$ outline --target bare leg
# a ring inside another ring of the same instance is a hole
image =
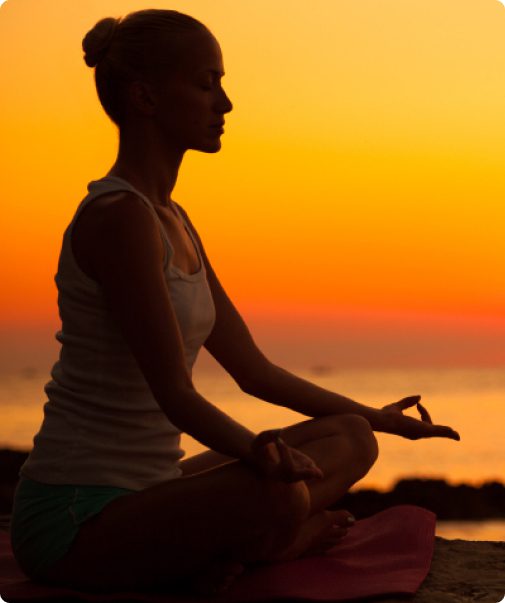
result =
[[[317,509],[321,510],[333,504],[347,492],[348,488],[365,475],[378,456],[378,448],[376,439],[366,419],[356,415],[329,415],[293,424],[283,429],[283,438],[288,445],[301,449],[314,459],[325,475],[323,481],[315,480],[310,483],[313,512]],[[235,460],[231,457],[209,450],[184,460],[180,464],[184,475],[191,475],[217,467]],[[335,480],[330,478],[334,472],[344,476],[348,471],[348,465],[350,457],[355,471],[349,475],[350,485],[339,488],[340,481],[335,487]],[[335,446],[339,451],[342,447],[346,448],[345,454],[334,455]],[[340,442],[330,442],[323,439],[327,437],[340,438]]]
[[[333,511],[325,510],[310,516],[302,526],[294,542],[274,556],[272,560],[277,561],[286,561],[323,553],[327,549],[335,545],[342,537],[346,535],[350,526],[346,520],[350,514],[346,511],[342,510]]]
[[[298,540],[297,554],[303,554],[305,542],[313,546],[314,521],[308,523],[309,516],[319,513],[338,500],[352,484],[364,475],[376,458],[376,443],[368,423],[360,417],[344,415],[325,417],[302,422],[287,428],[284,437],[291,446],[303,441],[299,448],[312,456],[325,474],[325,479],[287,484],[261,479],[240,461],[232,461],[196,474],[162,483],[142,491],[114,500],[98,515],[84,523],[70,550],[48,573],[47,580],[87,590],[149,587],[171,583],[174,579],[201,574],[214,562],[226,559],[244,564],[258,561],[277,560],[289,552]]]
[[[324,478],[307,481],[311,503],[311,509],[308,517],[302,525],[294,542],[271,556],[278,560],[290,559],[324,550],[335,543],[337,538],[345,535],[349,526],[346,520],[350,514],[346,511],[332,509],[352,485],[364,477],[379,456],[377,442],[368,422],[361,417],[354,415],[342,415],[318,418],[294,425],[285,429],[284,438],[289,445],[296,447],[312,458],[324,473]],[[318,439],[307,440],[307,435]],[[304,443],[297,445],[302,439]]]
[[[179,465],[183,472],[183,476],[194,475],[203,471],[217,467],[223,464],[235,461],[237,459],[212,450],[208,450],[182,460]]]
[[[350,526],[346,519],[350,514],[344,510],[329,510],[355,482],[365,475],[378,456],[377,442],[367,421],[361,417],[353,415],[339,415],[306,420],[283,429],[283,438],[289,445],[300,449],[313,458],[326,475],[322,481],[314,480],[308,483],[311,499],[311,515],[302,526],[295,541],[288,547],[277,554],[271,553],[271,559],[284,560],[319,553],[335,545],[339,538],[343,537]],[[227,564],[222,563],[210,567],[195,583],[200,592],[207,593],[231,581],[244,567],[233,563]],[[184,471],[200,472],[233,460],[234,459],[211,450],[189,458],[181,463]],[[356,471],[349,471],[349,465],[353,466]],[[342,481],[346,475],[348,481]]]
[[[279,552],[268,552],[266,559],[282,561],[321,553],[333,546],[344,536],[352,525],[347,520],[351,514],[344,510],[330,510],[352,485],[366,474],[377,458],[378,452],[377,442],[367,421],[354,415],[343,415],[318,418],[298,423],[284,429],[283,438],[291,446],[299,448],[314,459],[323,470],[325,475],[324,480],[314,480],[308,484],[311,497],[311,514],[301,527],[294,542]],[[230,566],[230,575],[227,575],[227,566],[223,564],[212,568],[211,573],[203,576],[204,584],[199,590],[204,593],[212,592],[213,587],[229,583],[237,574],[237,566]],[[210,468],[212,461],[221,464],[232,459],[212,450],[187,460],[195,462],[192,467],[201,471]],[[354,457],[354,471],[349,471],[349,459]],[[348,476],[347,482],[341,481],[344,475]]]
[[[354,484],[364,477],[378,458],[378,443],[367,420],[357,415],[332,415],[297,424],[287,429],[284,438],[289,445],[294,445],[313,459],[323,472],[324,478],[320,480],[316,479],[307,482],[311,500],[311,515],[328,508],[336,503],[349,489]],[[307,434],[311,438],[300,445],[296,444],[298,438],[304,438]]]

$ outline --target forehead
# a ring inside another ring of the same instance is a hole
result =
[[[213,75],[224,75],[223,59],[220,47],[218,42],[210,33],[195,33],[188,37],[187,43],[184,54],[185,55],[184,62],[186,69],[192,74],[210,73]]]

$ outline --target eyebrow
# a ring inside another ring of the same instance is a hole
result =
[[[213,74],[221,76],[221,77],[225,75],[225,73],[224,71],[222,72],[218,70],[212,69],[207,69],[204,71],[208,72],[213,73]]]

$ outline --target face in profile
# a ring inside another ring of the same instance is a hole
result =
[[[192,149],[210,153],[218,151],[221,147],[221,137],[225,116],[232,108],[232,104],[221,85],[224,69],[221,51],[217,40],[209,33],[199,32],[188,34],[184,42],[183,58],[179,69],[167,75],[166,81],[161,79],[157,97],[156,109],[154,117],[155,124],[164,135],[163,139],[180,151]]]

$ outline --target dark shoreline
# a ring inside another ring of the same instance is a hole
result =
[[[358,489],[345,495],[338,503],[338,508],[345,508],[352,512],[357,519],[364,518],[395,505],[406,504],[416,505],[430,510],[436,514],[438,520],[451,520],[472,521],[496,519],[505,519],[505,485],[497,481],[486,482],[478,487],[465,484],[455,485],[448,484],[444,479],[426,479],[414,477],[399,479],[390,491],[380,492],[370,489]]]
[[[400,504],[412,504],[426,508],[434,512],[439,520],[476,520],[505,519],[505,485],[497,481],[486,482],[478,487],[464,484],[451,485],[442,479],[426,479],[413,477],[400,479],[391,490],[384,492],[371,489],[358,489],[345,495],[338,503],[337,508],[346,508],[358,519],[365,518],[389,507]],[[10,514],[14,492],[18,479],[19,469],[30,452],[8,449],[0,449],[0,514]]]

